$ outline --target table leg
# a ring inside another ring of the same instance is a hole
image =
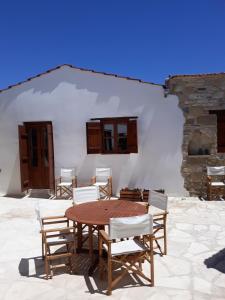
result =
[[[77,223],[77,249],[79,252],[82,248],[82,223]]]
[[[92,229],[93,229],[92,225],[90,225],[88,226],[89,236],[89,256],[92,263],[93,261],[93,234]]]

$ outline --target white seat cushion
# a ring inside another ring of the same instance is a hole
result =
[[[108,184],[108,182],[96,182],[92,185],[99,186],[104,186]]]
[[[148,250],[149,249],[142,244],[142,243],[137,240],[133,240],[133,239],[131,240],[127,240],[114,243],[111,244],[111,255],[114,256],[120,255],[133,253],[140,252]],[[103,244],[104,249],[107,251],[107,245],[105,244]]]
[[[58,186],[67,186],[67,187],[72,185],[72,182],[62,182],[57,185]]]
[[[47,244],[51,246],[55,245],[64,244],[70,242],[72,242],[74,239],[74,237],[71,233],[70,235],[67,235],[63,237],[54,237],[52,238],[48,237],[47,240]]]
[[[221,182],[211,182],[211,185],[214,186],[225,186],[225,183]]]

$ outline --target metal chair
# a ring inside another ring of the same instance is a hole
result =
[[[70,169],[62,168],[60,172],[60,177],[56,179],[55,184],[56,196],[58,195],[58,191],[60,197],[72,198],[72,189],[76,187],[77,185],[77,179],[75,175],[75,171],[74,169]]]
[[[207,166],[207,198],[208,200],[212,200],[212,196],[214,196],[216,197],[221,195],[221,193],[224,197],[225,193],[225,166],[212,166],[214,167]]]
[[[54,269],[64,266],[63,264],[55,265],[52,264],[53,261],[64,258],[68,258],[69,268],[72,273],[72,263],[71,259],[75,252],[75,229],[73,226],[69,226],[69,220],[65,216],[61,216],[41,217],[40,209],[36,207],[35,211],[40,225],[40,232],[42,236],[42,257],[45,262],[45,267],[46,279],[52,278]],[[59,248],[56,251],[57,246]]]
[[[106,199],[110,199],[112,195],[112,182],[111,169],[109,168],[96,168],[96,173],[94,177],[92,177],[92,185],[98,186],[99,188],[100,195],[104,196]]]
[[[109,236],[104,230],[100,230],[99,239],[99,255],[100,259],[99,266],[100,276],[103,277],[103,269],[107,270],[108,278],[108,287],[107,294],[111,295],[113,287],[130,271],[150,282],[150,286],[154,286],[154,270],[153,247],[153,220],[151,214],[146,214],[139,216],[132,217],[112,218],[110,219],[109,228]],[[142,272],[142,264],[146,259],[150,264],[150,276],[148,277]],[[123,271],[117,276],[113,278],[112,264],[117,262]],[[104,258],[104,250],[107,254],[107,262]]]
[[[153,232],[155,236],[154,239],[156,243],[157,247],[162,255],[166,255],[167,253],[167,230],[166,226],[168,210],[168,196],[164,194],[151,190],[149,190],[149,196],[148,200],[149,206],[148,211],[149,209],[149,213],[153,215]],[[158,240],[163,239],[163,250],[161,247],[158,241]]]

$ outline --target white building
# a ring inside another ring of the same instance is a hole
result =
[[[184,121],[183,114],[178,105],[178,100],[177,96],[170,95],[165,99],[163,86],[115,75],[96,72],[73,67],[69,65],[63,65],[0,91],[0,194],[16,194],[21,192],[21,182],[23,188],[47,188],[52,186],[54,176],[58,174],[61,167],[76,167],[77,182],[88,183],[97,166],[112,167],[113,185],[113,194],[118,193],[121,187],[136,187],[160,189],[165,189],[168,194],[179,195],[184,194],[183,179],[181,174],[183,126]],[[21,138],[19,143],[18,128],[19,124]],[[86,127],[86,122],[93,122],[94,127],[90,124]],[[90,135],[87,137],[87,127]],[[28,140],[28,149],[25,147]],[[19,144],[22,150],[20,155]]]

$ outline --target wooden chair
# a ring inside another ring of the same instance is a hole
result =
[[[157,247],[162,255],[166,255],[167,253],[167,230],[166,226],[168,210],[167,211],[168,205],[168,199],[167,195],[151,190],[149,190],[149,196],[148,200],[149,206],[149,213],[153,215],[153,227],[154,239],[156,243]],[[158,240],[163,239],[163,250],[161,247],[158,241]]]
[[[60,177],[56,179],[55,184],[56,196],[58,195],[58,191],[60,197],[72,198],[72,189],[76,187],[77,187],[77,179],[75,175],[74,174],[74,169],[68,169],[62,168],[60,172]]]
[[[225,166],[219,166],[209,167],[208,165],[207,170],[207,199],[211,201],[212,200],[212,196],[216,196],[215,197],[222,195],[224,196],[225,194]]]
[[[88,187],[73,188],[73,201],[74,205],[89,202],[94,201],[98,201],[100,198],[99,187],[97,186],[86,186]]]
[[[150,282],[150,286],[154,286],[154,271],[153,248],[153,220],[151,214],[147,214],[133,217],[111,218],[110,220],[109,227],[109,236],[104,230],[100,230],[99,235],[99,255],[100,259],[99,266],[100,275],[102,278],[104,269],[107,270],[108,276],[108,287],[107,294],[111,295],[113,287],[130,271]],[[142,264],[146,259],[150,264],[150,276],[148,277],[142,272]],[[118,276],[113,278],[112,273],[112,263],[117,263],[121,268],[121,272]],[[107,262],[104,258],[103,249],[107,254]]]
[[[86,186],[88,187],[73,188],[73,205],[77,205],[88,202],[96,201],[100,200],[99,186]],[[97,226],[88,226],[88,235],[84,238],[83,235],[84,231],[87,226],[86,224],[80,224],[77,226],[74,222],[74,228],[75,226],[78,230],[78,239],[79,247],[82,248],[82,245],[87,241],[90,236],[92,237],[93,233],[97,230],[98,230]],[[88,241],[92,243],[92,239],[90,240]],[[92,248],[91,244],[89,248]],[[92,255],[92,253],[89,254]]]
[[[111,169],[109,168],[96,168],[96,172],[95,176],[91,178],[92,185],[98,186],[99,188],[100,195],[102,194],[106,199],[110,199],[112,195],[112,182]]]
[[[42,257],[45,262],[45,267],[46,279],[52,278],[54,269],[64,266],[66,264],[54,265],[53,266],[52,261],[64,258],[68,258],[68,262],[71,273],[72,271],[72,263],[71,258],[75,253],[75,229],[73,226],[69,226],[69,221],[66,217],[62,216],[41,217],[40,210],[36,207],[36,213],[40,226],[40,232],[42,236]],[[54,249],[59,247],[61,249]]]

